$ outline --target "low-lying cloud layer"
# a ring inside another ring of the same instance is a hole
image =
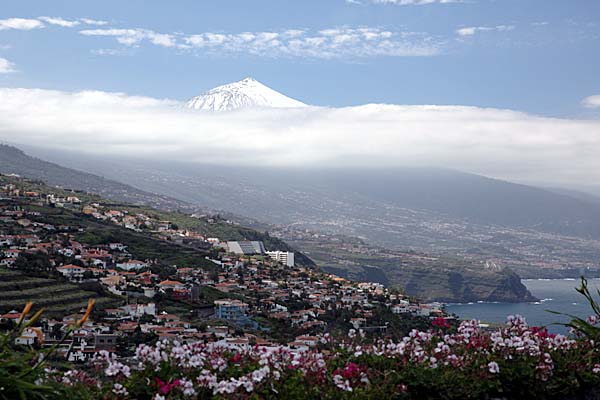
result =
[[[303,166],[307,165],[364,166],[389,166],[428,165],[446,167],[512,179],[534,179],[558,182],[583,183],[600,180],[600,121],[573,120],[546,118],[513,111],[460,106],[432,106],[370,105],[342,108],[267,109],[217,113],[186,110],[176,101],[94,91],[74,93],[33,89],[5,89],[0,89],[0,140],[91,153],[243,165]]]

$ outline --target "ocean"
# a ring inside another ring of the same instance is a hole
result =
[[[574,289],[580,285],[580,279],[540,279],[538,280],[523,280],[522,282],[539,301],[532,303],[487,303],[483,302],[464,304],[448,304],[446,310],[457,315],[463,319],[477,319],[484,323],[504,323],[508,315],[520,314],[525,318],[530,326],[547,326],[550,332],[567,334],[569,328],[554,323],[564,323],[570,321],[569,317],[550,313],[545,310],[551,310],[586,318],[593,313],[591,308],[586,299]],[[597,295],[597,291],[600,287],[600,279],[588,279],[588,286],[592,294],[596,294],[596,298],[600,301]]]

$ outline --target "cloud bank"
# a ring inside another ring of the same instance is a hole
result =
[[[600,108],[600,95],[595,95],[587,97],[586,98],[582,100],[582,105],[587,108]]]
[[[299,166],[389,166],[426,165],[452,168],[506,178],[533,179],[559,182],[583,183],[600,180],[600,121],[544,118],[514,111],[461,106],[411,106],[375,104],[343,108],[270,109],[215,113],[186,110],[177,101],[94,91],[76,93],[33,89],[0,89],[0,140],[89,153],[240,165]]]
[[[85,29],[78,32],[85,36],[95,36],[114,37],[118,43],[128,46],[138,46],[145,41],[157,46],[193,51],[197,50],[218,55],[244,54],[272,57],[304,57],[326,59],[349,57],[359,58],[377,56],[405,57],[410,56],[432,56],[440,53],[440,44],[433,38],[422,33],[393,31],[371,27],[343,27],[313,31],[302,29],[289,29],[281,31],[264,31],[231,33],[209,32],[194,34],[168,34],[140,28],[124,29]]]
[[[12,63],[8,60],[4,58],[0,57],[0,74],[10,73],[15,72],[14,64]]]
[[[37,18],[14,18],[0,19],[0,30],[7,30],[11,29],[16,30],[22,30],[26,31],[31,30],[45,28],[45,24],[57,26],[65,28],[73,28],[80,25],[92,25],[99,26],[108,25],[107,21],[98,20],[86,18],[81,18],[73,20],[69,20],[59,17],[42,16]]]
[[[455,31],[460,36],[472,36],[478,33],[483,32],[494,32],[492,31],[501,32],[510,31],[515,29],[515,25],[499,25],[497,26],[491,26],[465,27],[461,28]]]
[[[6,30],[10,29],[21,30],[29,30],[43,28],[44,24],[40,21],[36,19],[13,18],[4,19],[0,20],[0,30]]]

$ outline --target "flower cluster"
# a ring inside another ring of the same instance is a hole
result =
[[[256,396],[262,398],[294,397],[309,398],[354,396],[366,393],[383,398],[401,394],[426,397],[430,390],[444,390],[446,398],[460,398],[464,395],[510,393],[521,381],[525,390],[542,390],[550,380],[555,386],[562,379],[572,382],[574,377],[591,385],[600,385],[600,357],[590,341],[551,334],[547,330],[529,326],[521,316],[510,316],[505,327],[494,330],[483,329],[477,321],[465,321],[452,331],[445,321],[436,320],[433,329],[426,331],[414,330],[400,341],[381,339],[372,341],[353,331],[342,341],[324,337],[315,349],[294,349],[284,346],[228,347],[211,343],[186,343],[159,341],[154,346],[140,345],[132,359],[126,362],[104,352],[94,360],[99,375],[90,388],[101,391],[104,398],[205,398],[209,397],[234,398]],[[57,378],[72,384],[75,379],[90,379],[76,372],[68,371]],[[448,379],[463,380],[464,391],[451,392],[447,383]],[[504,387],[507,377],[515,378],[510,387]]]

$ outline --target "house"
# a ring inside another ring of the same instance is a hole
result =
[[[245,303],[238,300],[226,299],[219,300],[215,300],[214,303],[216,307],[216,318],[231,320],[239,320],[245,318],[249,306]]]
[[[29,327],[24,330],[21,335],[15,338],[15,344],[30,346],[36,344],[43,345],[44,341],[44,335],[41,329],[36,327]]]
[[[146,304],[131,304],[123,306],[118,309],[121,310],[126,314],[130,316],[136,317],[140,317],[143,315],[149,315],[156,316],[156,307],[155,303],[150,303]]]
[[[295,342],[298,342],[303,344],[309,347],[313,347],[317,345],[319,341],[319,340],[316,336],[301,335],[296,338]]]
[[[13,244],[14,244],[14,237],[9,235],[0,235],[0,246],[9,246]]]
[[[118,268],[125,270],[125,271],[138,270],[145,268],[148,266],[145,262],[137,260],[131,260],[121,263],[117,263],[116,266]]]
[[[22,250],[16,249],[10,249],[4,251],[4,256],[8,258],[16,258],[21,254]]]
[[[165,290],[169,289],[174,290],[181,290],[185,289],[185,288],[184,284],[178,281],[170,280],[164,280],[158,284],[159,288]]]
[[[5,314],[1,315],[0,316],[0,322],[4,322],[11,321],[17,322],[21,317],[21,313],[15,310],[13,310]]]
[[[13,267],[16,261],[16,258],[5,258],[1,260],[0,261],[0,266]]]
[[[110,243],[109,246],[110,249],[113,250],[123,251],[126,250],[127,246],[121,243]]]
[[[59,267],[57,267],[56,270],[69,279],[78,279],[82,278],[84,273],[87,269],[79,266],[77,265],[70,264]]]

